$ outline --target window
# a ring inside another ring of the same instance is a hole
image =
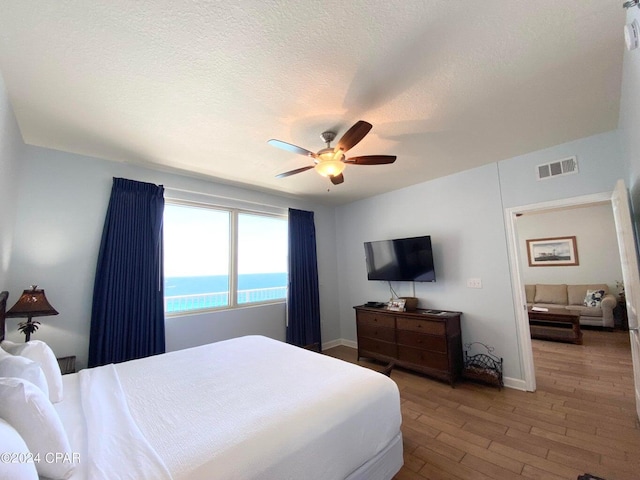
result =
[[[283,217],[195,204],[182,204],[166,202],[164,214],[164,244],[165,314],[220,308],[229,308],[240,305],[279,301],[286,298],[288,280],[287,267],[288,242],[287,219]]]
[[[288,246],[288,224],[286,218],[244,213],[238,213],[238,277],[237,300],[238,304],[266,301],[286,298],[286,288],[288,284],[287,262]]]

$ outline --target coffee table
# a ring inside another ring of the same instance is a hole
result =
[[[532,338],[537,339],[560,341],[578,344],[582,344],[582,332],[580,328],[579,318],[579,314],[563,309],[548,309],[548,311],[534,311],[529,308],[528,312],[530,329]]]

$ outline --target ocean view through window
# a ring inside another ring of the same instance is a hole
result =
[[[249,303],[286,298],[286,289],[288,282],[287,266],[288,246],[288,223],[286,218],[238,212],[238,249],[238,273],[237,304]]]
[[[164,217],[164,283],[165,313],[172,314],[201,310],[232,307],[247,304],[280,301],[286,299],[288,279],[287,266],[288,243],[287,218],[283,217],[209,206],[166,202]]]

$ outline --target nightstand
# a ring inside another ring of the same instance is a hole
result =
[[[75,373],[76,370],[75,367],[76,356],[67,356],[65,357],[57,358],[58,363],[62,374],[66,374]]]

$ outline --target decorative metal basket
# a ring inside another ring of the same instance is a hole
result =
[[[463,378],[495,386],[497,386],[500,390],[503,386],[503,359],[497,356],[492,353],[495,349],[479,342],[474,342],[465,344],[464,359]],[[469,353],[474,345],[479,345],[485,348],[487,353],[478,353],[471,356]]]

